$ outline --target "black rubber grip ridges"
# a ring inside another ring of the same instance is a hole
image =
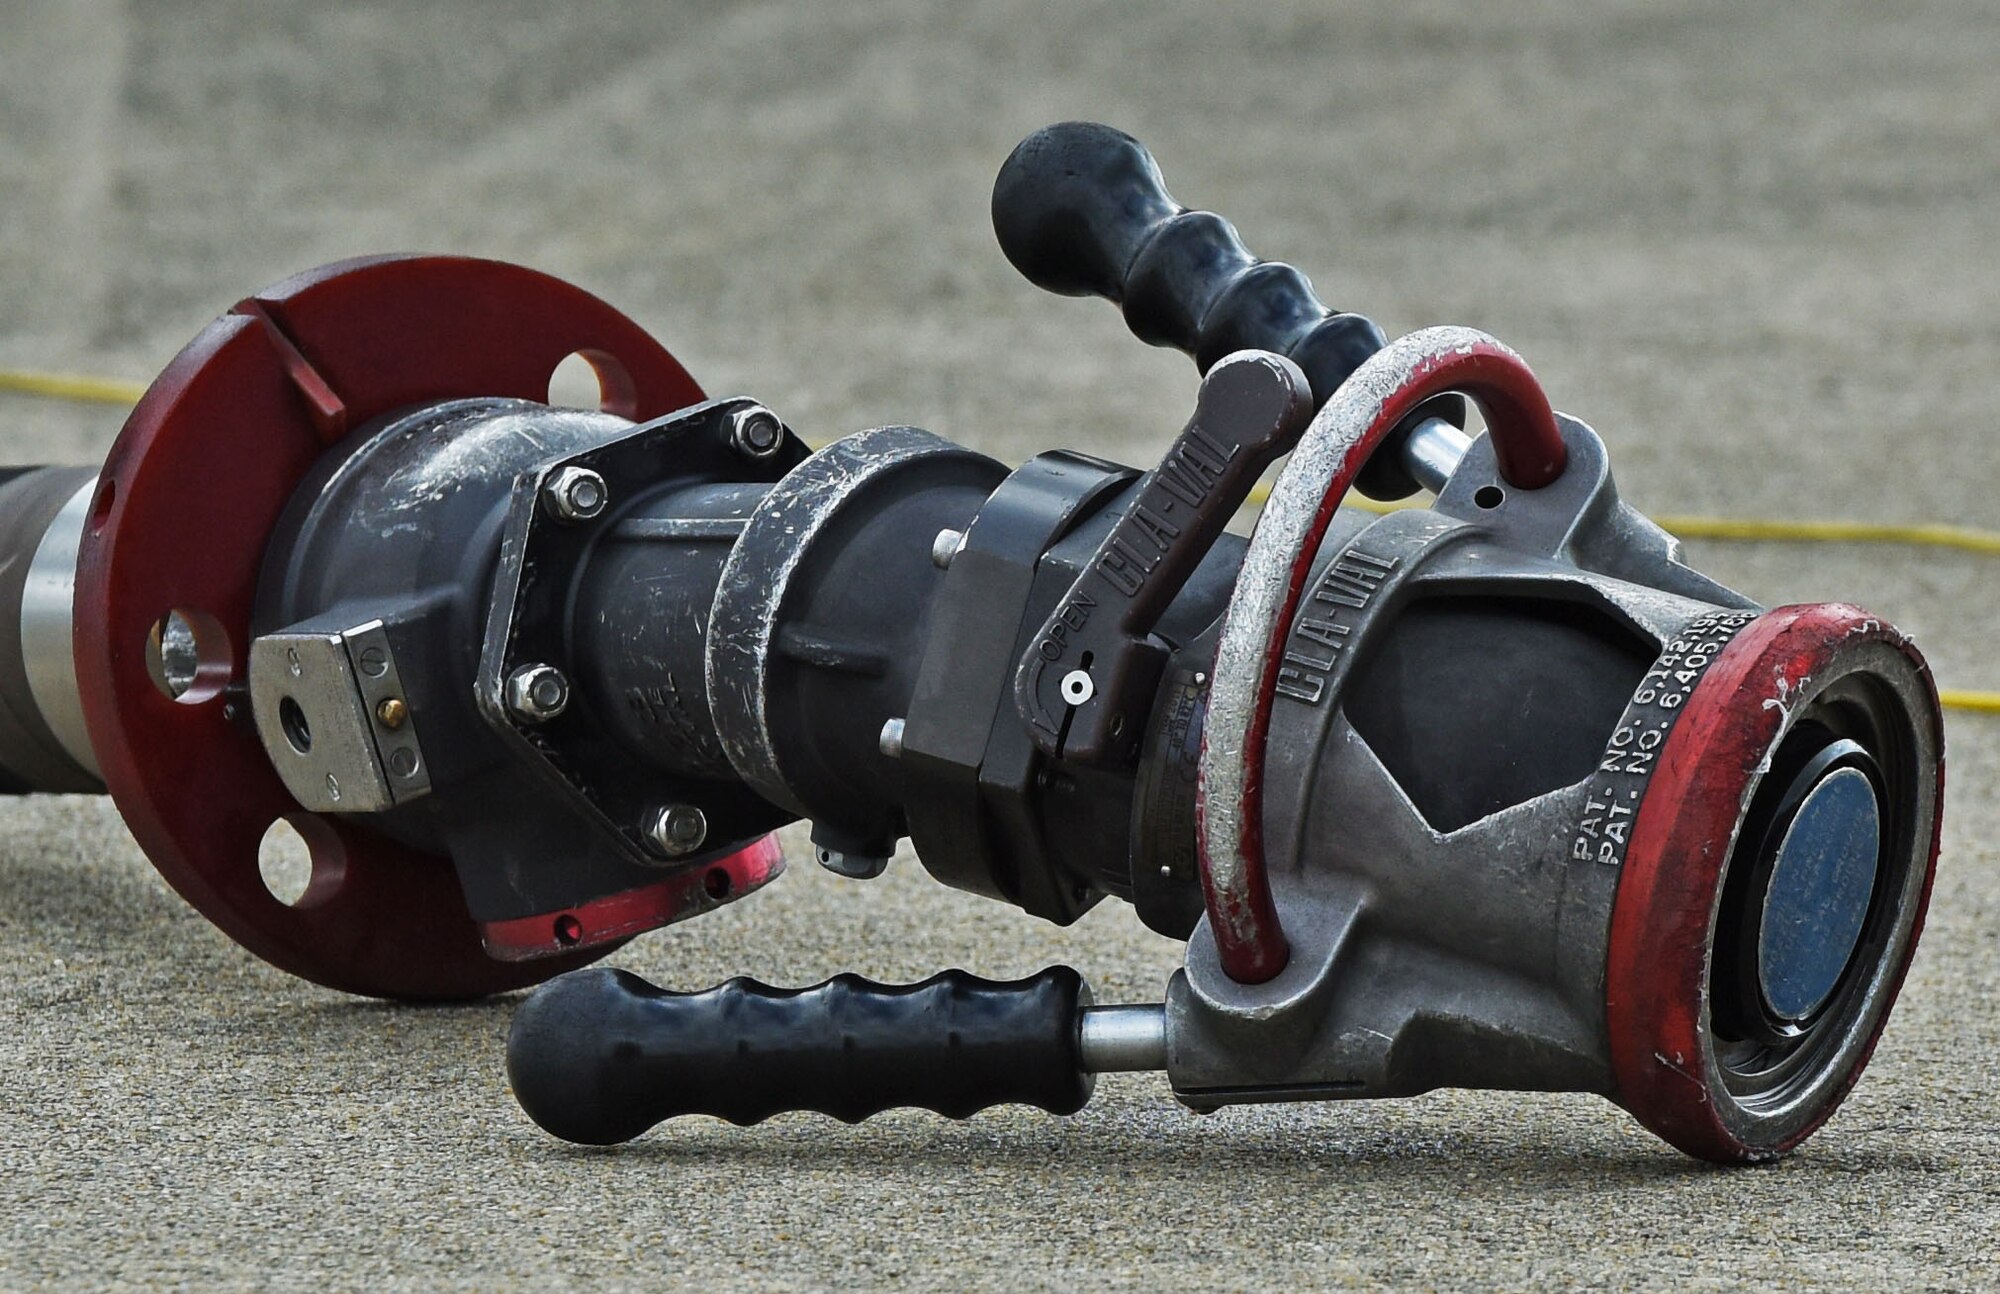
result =
[[[1312,388],[1314,409],[1325,403],[1358,366],[1387,343],[1381,328],[1361,314],[1333,311],[1318,299],[1306,275],[1286,263],[1261,261],[1245,247],[1231,223],[1217,214],[1185,209],[1170,196],[1154,158],[1138,140],[1107,125],[1069,121],[1036,131],[1017,146],[997,176],[992,201],[992,219],[1004,254],[1027,279],[1048,291],[1071,296],[1100,296],[1120,304],[1131,332],[1150,344],[1172,347],[1193,357],[1201,373],[1234,351],[1251,348],[1282,353],[1300,366]],[[1371,455],[1356,486],[1378,500],[1404,498],[1418,488],[1390,444]],[[1453,398],[1424,411],[1464,424],[1463,404]]]
[[[1081,1068],[1078,1024],[1089,993],[1075,970],[1057,966],[1018,982],[990,982],[954,969],[908,986],[884,986],[847,974],[807,989],[778,989],[741,977],[695,994],[665,991],[626,971],[594,967],[562,976],[537,991],[515,1016],[508,1044],[508,1069],[516,1097],[533,1120],[556,1137],[601,1146],[628,1140],[667,1118],[704,1113],[744,1126],[792,1109],[817,1111],[851,1123],[891,1108],[917,1107],[960,1119],[997,1104],[1022,1103],[1065,1115],[1080,1109],[1090,1096],[1095,1078]]]
[[[1318,300],[1306,275],[1287,264],[1261,261],[1247,250],[1228,221],[1213,213],[1185,210],[1170,195],[1152,155],[1134,138],[1100,123],[1070,122],[1044,128],[1024,139],[1001,168],[991,202],[995,229],[1007,258],[1032,282],[1059,295],[1098,295],[1120,303],[1132,332],[1151,344],[1174,347],[1194,357],[1202,372],[1236,349],[1255,348],[1282,353],[1301,365],[1320,404],[1367,358],[1386,343],[1381,329],[1362,315],[1332,311]]]

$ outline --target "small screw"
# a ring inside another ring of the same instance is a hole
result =
[[[940,530],[934,539],[931,551],[931,563],[940,570],[948,569],[965,542],[965,537],[961,531],[947,528]]]
[[[903,718],[895,717],[885,721],[878,738],[878,748],[882,754],[892,759],[902,757],[906,723]]]
[[[603,513],[609,502],[609,489],[603,477],[590,469],[572,465],[563,467],[552,474],[543,486],[542,501],[545,509],[555,520],[571,523],[589,520]]]
[[[568,704],[570,690],[568,680],[557,668],[546,664],[535,663],[520,666],[508,678],[506,684],[506,701],[509,708],[517,717],[530,722],[543,722],[559,716]]]
[[[643,832],[647,843],[653,850],[667,857],[680,857],[699,849],[705,841],[708,829],[705,814],[695,805],[676,804],[656,807],[649,812],[643,824]]]
[[[300,655],[296,647],[287,647],[286,652],[286,659],[288,671],[293,677],[301,677],[303,670]]]
[[[753,459],[766,459],[778,453],[785,444],[785,427],[774,413],[760,405],[751,405],[731,411],[728,417],[728,437],[731,447],[740,454]]]
[[[405,701],[396,697],[390,697],[382,700],[376,707],[375,714],[378,721],[382,726],[392,731],[400,730],[408,720],[408,708]]]

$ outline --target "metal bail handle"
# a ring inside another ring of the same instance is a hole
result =
[[[1555,416],[1538,382],[1518,353],[1484,333],[1461,327],[1440,327],[1409,334],[1375,354],[1337,391],[1308,428],[1276,483],[1253,534],[1223,621],[1198,772],[1197,815],[1198,859],[1207,913],[1224,971],[1240,983],[1262,983],[1281,973],[1290,952],[1271,893],[1262,843],[1262,779],[1265,745],[1286,638],[1330,520],[1368,457],[1419,405],[1452,391],[1472,397],[1485,415],[1503,479],[1520,490],[1540,488],[1560,476],[1567,457]]]

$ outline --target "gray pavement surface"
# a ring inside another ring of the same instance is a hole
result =
[[[0,361],[149,378],[213,313],[291,271],[362,251],[438,249],[512,258],[579,281],[658,332],[712,391],[756,393],[816,438],[907,420],[1014,460],[1057,443],[1147,462],[1184,416],[1194,385],[1185,361],[1132,343],[1107,307],[1043,297],[1018,280],[994,248],[985,211],[992,172],[1021,134],[1063,117],[1108,119],[1149,141],[1182,200],[1229,213],[1257,251],[1307,267],[1327,297],[1402,329],[1446,321],[1485,327],[1525,353],[1561,405],[1605,434],[1626,496],[1647,511],[2000,524],[1992,419],[2000,372],[2000,14],[1991,5],[1443,5],[988,3],[653,5],[0,2]],[[1992,1073],[2000,1056],[2000,718],[1953,714],[1945,852],[1925,946],[1875,1065],[1839,1117],[1801,1152],[1769,1169],[1718,1172],[1684,1160],[1598,1099],[1446,1093],[1401,1103],[1181,1113],[1155,1076],[1113,1077],[1073,1120],[1002,1109],[961,1124],[905,1113],[854,1127],[797,1115],[748,1131],[696,1120],[611,1153],[546,1140],[514,1108],[499,1062],[512,1002],[425,1010],[348,999],[284,978],[227,943],[158,881],[105,801],[45,798],[0,805],[0,1281],[9,1288],[1317,1289],[1341,1287],[1975,1289],[2000,1287],[2000,1160]],[[1110,904],[1067,931],[934,885],[907,857],[867,886],[818,875],[792,837],[797,869],[774,889],[712,918],[638,940],[617,962],[685,988],[740,972],[800,984],[846,968],[898,980],[953,966],[1004,976],[1070,961],[1114,1001],[1156,995],[1177,951]],[[1764,600],[1860,600],[1916,632],[1947,686],[2000,687],[1993,559],[1891,548],[1695,544],[1696,564]],[[94,462],[117,431],[116,410],[0,396],[0,457]]]

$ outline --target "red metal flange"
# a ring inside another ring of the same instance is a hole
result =
[[[1439,327],[1408,334],[1371,356],[1336,392],[1314,419],[1274,486],[1251,540],[1224,619],[1200,760],[1197,805],[1198,864],[1209,921],[1224,972],[1240,983],[1262,983],[1282,972],[1290,954],[1266,874],[1262,837],[1262,774],[1265,742],[1287,635],[1324,536],[1337,509],[1375,447],[1422,404],[1453,391],[1472,397],[1487,418],[1501,477],[1516,488],[1539,489],[1562,475],[1567,450],[1546,396],[1520,355],[1490,336],[1464,327]]]
[[[1778,608],[1751,622],[1718,654],[1690,693],[1663,746],[1633,824],[1614,903],[1606,968],[1606,1018],[1617,1100],[1651,1130],[1688,1154],[1722,1163],[1772,1159],[1800,1143],[1830,1117],[1869,1061],[1914,953],[1931,890],[1940,841],[1944,771],[1942,717],[1928,668],[1914,646],[1890,624],[1850,605],[1813,604]],[[1710,1015],[1722,894],[1741,821],[1787,730],[1822,697],[1847,694],[1851,711],[1861,703],[1856,681],[1889,697],[1882,707],[1892,718],[1881,734],[1894,830],[1885,832],[1884,857],[1908,860],[1875,895],[1875,961],[1854,983],[1856,1011],[1828,1037],[1827,1050],[1790,1088],[1743,1097],[1728,1082]]]
[[[293,277],[242,303],[209,326],[172,361],[137,406],[107,457],[81,543],[75,602],[76,673],[88,731],[109,792],[143,850],[178,893],[239,943],[279,968],[339,990],[398,998],[467,999],[533,983],[608,953],[614,942],[529,962],[495,960],[469,914],[450,860],[407,848],[339,816],[303,814],[270,767],[237,684],[245,678],[253,598],[267,543],[294,488],[328,446],[371,419],[400,408],[477,395],[545,400],[550,374],[564,358],[581,353],[599,374],[605,410],[643,420],[701,401],[702,390],[666,350],[622,314],[583,290],[518,266],[466,258],[405,256],[350,260]],[[311,847],[313,874],[304,896],[289,906],[273,896],[259,875],[259,842],[280,817],[294,824]],[[154,684],[147,642],[173,610],[194,628],[200,663],[194,685],[174,700]],[[679,877],[602,901],[625,913],[644,911],[653,926],[718,900]],[[774,874],[762,843],[719,865],[742,891]]]
[[[722,859],[677,873],[663,882],[554,912],[482,923],[480,930],[490,956],[511,961],[544,958],[571,948],[588,948],[603,944],[614,947],[631,936],[716,908],[773,880],[783,871],[784,861],[776,836],[766,836]]]

